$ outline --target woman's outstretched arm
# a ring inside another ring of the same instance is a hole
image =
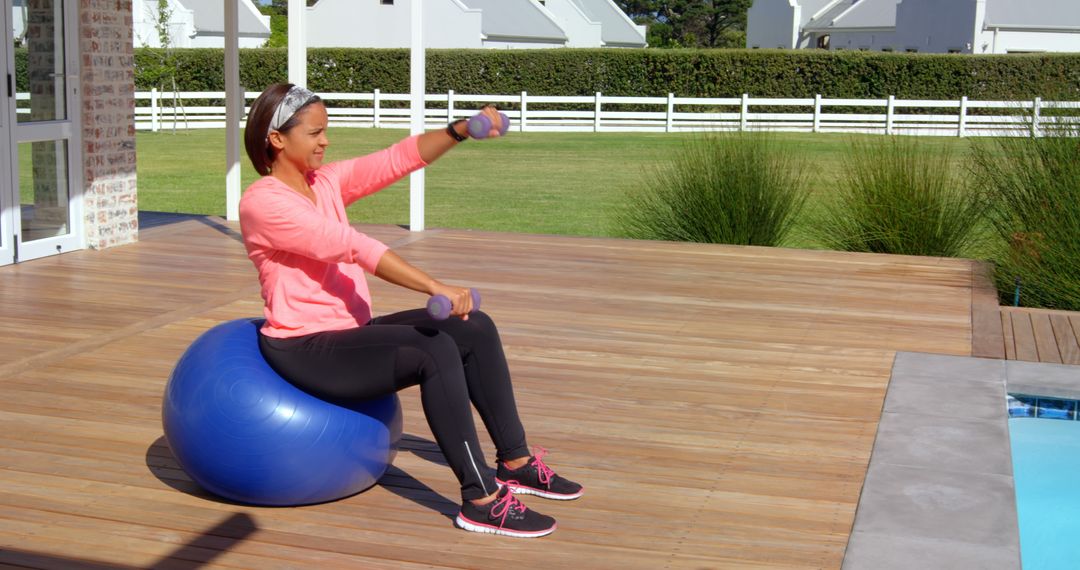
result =
[[[444,128],[404,139],[388,148],[353,159],[330,164],[326,168],[327,174],[337,177],[343,201],[346,206],[367,195],[377,192],[416,170],[425,167],[454,147],[458,143]],[[494,106],[488,106],[481,111],[492,119],[492,135],[496,136],[502,119]],[[455,130],[462,136],[468,136],[466,124],[461,122],[455,125]]]

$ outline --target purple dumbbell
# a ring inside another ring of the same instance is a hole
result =
[[[430,316],[436,320],[444,320],[450,316],[452,309],[452,305],[448,297],[444,295],[435,295],[429,298],[427,305],[427,310]],[[480,295],[476,289],[470,289],[473,305],[472,312],[479,310],[480,304]]]
[[[467,127],[469,133],[472,138],[479,139],[484,139],[488,136],[492,128],[492,124],[491,119],[486,115],[482,113],[473,116],[468,120]],[[509,119],[506,114],[500,112],[501,126],[499,130],[500,136],[504,136],[508,131],[510,123]]]

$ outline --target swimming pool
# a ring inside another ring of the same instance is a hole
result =
[[[1020,535],[1021,560],[1025,570],[1074,570],[1080,562],[1074,547],[1080,537],[1080,456],[1080,423],[1077,419],[1078,401],[1024,396],[1009,396],[1009,424]]]

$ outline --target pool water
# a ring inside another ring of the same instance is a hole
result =
[[[1031,417],[1010,417],[1009,425],[1019,522],[1022,565],[1025,570],[1074,570],[1080,566],[1080,556],[1075,549],[1080,539],[1080,421],[1067,421],[1076,418],[1075,406],[1071,418],[1051,419]]]

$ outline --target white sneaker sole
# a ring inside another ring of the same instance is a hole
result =
[[[550,534],[556,530],[557,525],[553,525],[551,528],[539,531],[528,532],[526,531],[516,531],[472,522],[466,519],[459,514],[454,521],[457,527],[467,531],[505,536],[519,538],[539,538]]]
[[[580,491],[571,495],[551,493],[528,487],[509,485],[511,492],[517,495],[532,495],[554,500],[573,500],[582,497],[585,489],[578,490]],[[506,483],[497,479],[498,485],[506,485]]]

